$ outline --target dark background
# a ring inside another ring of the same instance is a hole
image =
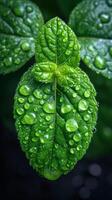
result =
[[[19,200],[23,199],[32,200],[56,200],[74,200],[87,199],[92,200],[103,199],[112,200],[112,81],[106,79],[99,75],[99,76],[81,64],[82,69],[87,72],[97,91],[97,100],[99,103],[99,110],[97,127],[94,131],[94,137],[85,157],[80,161],[72,172],[56,181],[52,182],[45,180],[38,175],[29,165],[28,160],[26,159],[24,154],[21,150],[17,136],[14,124],[13,115],[13,98],[15,91],[17,85],[19,81],[21,76],[28,68],[34,61],[33,57],[23,68],[16,72],[5,76],[0,76],[0,162],[0,200],[9,199]],[[55,16],[61,17],[64,21],[68,22],[70,12],[78,2],[78,0],[35,0],[35,1],[42,11],[44,15],[45,21],[46,21]]]

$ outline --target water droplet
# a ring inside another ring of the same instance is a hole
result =
[[[24,14],[24,6],[20,5],[22,6],[18,6],[14,7],[14,10],[13,10],[16,16],[22,17]]]
[[[102,23],[98,23],[97,26],[98,29],[102,29],[103,25]]]
[[[78,125],[76,120],[72,119],[68,119],[66,122],[66,130],[69,132],[73,132],[77,130],[78,129]]]
[[[5,66],[7,66],[7,67],[12,65],[12,57],[7,57],[9,58],[5,58],[4,61]]]
[[[18,98],[18,102],[22,104],[23,104],[25,100],[22,98]]]
[[[34,101],[34,97],[33,96],[29,96],[28,99],[29,103],[35,102]]]
[[[71,53],[71,51],[70,50],[66,50],[65,54],[68,55],[72,54]]]
[[[64,99],[63,97],[60,97],[60,101],[61,103],[65,100]]]
[[[37,131],[35,134],[36,137],[39,137],[40,135]]]
[[[44,91],[46,94],[50,94],[51,92],[50,88],[45,88]]]
[[[70,140],[69,143],[70,146],[73,146],[74,145],[74,141],[72,140]]]
[[[81,139],[81,134],[78,133],[73,136],[73,140],[76,142],[79,142]]]
[[[72,96],[74,97],[72,98],[76,98],[77,96],[78,95],[74,92]]]
[[[78,84],[75,88],[77,92],[80,88],[80,87]]]
[[[40,138],[40,141],[43,145],[45,142],[43,138]]]
[[[23,124],[32,125],[35,123],[36,115],[33,113],[27,113],[29,114],[25,114],[22,120],[22,122]]]
[[[72,106],[70,104],[66,105],[63,104],[61,107],[61,112],[64,114],[70,112],[72,110]]]
[[[24,107],[27,111],[29,109],[30,105],[29,103],[25,103]]]
[[[32,142],[37,142],[37,138],[32,138]]]
[[[27,6],[26,9],[27,12],[30,13],[34,10],[33,9],[31,6]]]
[[[91,91],[87,90],[84,92],[84,96],[87,98],[91,97],[90,96],[90,92]]]
[[[110,21],[110,17],[109,14],[105,13],[101,13],[103,14],[100,14],[100,19],[102,23],[108,23]]]
[[[40,103],[40,105],[43,105],[44,104],[44,100],[41,100]]]
[[[15,64],[19,65],[21,61],[19,58],[16,58],[14,62]]]
[[[80,100],[78,106],[79,111],[86,111],[88,109],[88,105],[86,101],[84,100]]]
[[[33,93],[36,98],[38,99],[42,99],[42,95],[40,91],[36,89]]]
[[[70,151],[71,154],[75,154],[75,149],[73,148],[71,148]]]
[[[82,146],[80,145],[77,146],[77,151],[80,151],[82,148]]]
[[[51,114],[55,113],[55,103],[53,102],[48,102],[44,104],[43,109],[46,113],[53,113]]]
[[[28,96],[30,92],[30,88],[26,85],[22,85],[19,89],[20,94],[25,95],[23,96]]]
[[[85,134],[85,137],[88,137],[89,135],[89,133],[87,131]]]
[[[52,124],[48,127],[51,129],[54,129],[54,124]]]
[[[48,115],[46,117],[46,121],[50,121],[52,118],[52,116]]]
[[[90,115],[86,114],[88,115],[84,115],[84,117],[83,117],[85,121],[88,121],[90,119]]]
[[[96,68],[101,69],[105,69],[105,60],[101,57],[97,55],[94,61],[94,64]]]
[[[24,109],[22,108],[17,108],[16,111],[18,115],[22,115],[24,113]]]
[[[55,148],[58,149],[59,145],[57,144],[55,144]]]
[[[29,51],[30,49],[30,44],[27,42],[23,42],[21,45],[21,49],[24,51]]]
[[[35,147],[31,147],[29,150],[30,153],[35,153],[37,150],[37,148]]]

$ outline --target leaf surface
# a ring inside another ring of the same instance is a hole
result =
[[[40,32],[36,46],[36,59],[39,61],[35,65],[24,74],[18,86],[15,97],[15,101],[14,112],[18,134],[22,148],[26,155],[29,159],[31,164],[35,170],[44,177],[50,180],[57,180],[61,175],[66,174],[73,169],[78,160],[84,155],[89,145],[92,136],[92,132],[96,123],[97,113],[97,104],[95,98],[96,94],[94,88],[86,74],[78,67],[79,61],[79,46],[76,37],[72,31],[63,21],[58,18],[54,18],[47,23]],[[65,34],[73,36],[68,38],[66,44],[62,39],[63,30]],[[61,32],[58,32],[58,25],[63,27]],[[69,55],[65,53],[69,50]],[[44,34],[44,30],[46,30],[46,35]]]
[[[41,13],[38,7],[33,3],[29,1],[25,0],[0,0],[0,73],[5,74],[18,69],[21,67],[34,55],[35,51],[35,38],[37,38],[39,29],[43,23],[43,18]]]
[[[92,0],[85,0],[79,4],[75,7],[70,16],[69,23],[70,27],[74,30],[79,39],[81,46],[81,57],[83,61],[86,65],[92,69],[108,78],[112,78],[112,27],[112,1],[108,0],[98,0],[100,1]]]

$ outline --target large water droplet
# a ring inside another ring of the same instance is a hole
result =
[[[110,21],[110,17],[109,14],[105,13],[101,13],[103,14],[100,14],[100,19],[102,23],[108,23]]]
[[[29,114],[25,114],[22,120],[22,122],[23,124],[32,125],[35,123],[36,115],[33,113],[27,113]]]
[[[70,104],[66,105],[63,104],[61,107],[61,112],[64,114],[70,112],[72,110],[72,106]]]
[[[22,85],[19,89],[20,94],[25,95],[23,96],[28,96],[30,92],[30,88],[26,85]]]
[[[72,119],[68,119],[66,122],[66,130],[69,132],[73,132],[77,130],[78,129],[78,125],[76,120]]]
[[[80,100],[78,106],[79,111],[86,111],[88,109],[88,105],[86,101],[84,100]]]
[[[105,67],[105,60],[101,57],[97,55],[94,61],[94,64],[96,68],[101,69],[105,69],[106,65]]]
[[[76,142],[79,142],[81,139],[81,134],[78,133],[73,136],[73,140]]]
[[[24,51],[29,51],[30,49],[30,44],[27,42],[23,42],[21,45],[21,49]]]
[[[55,113],[55,103],[53,102],[48,102],[43,105],[43,110],[47,113]]]

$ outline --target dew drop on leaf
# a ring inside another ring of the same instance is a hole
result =
[[[68,119],[66,122],[66,130],[69,132],[73,132],[77,130],[78,128],[78,124],[76,120],[72,119]]]
[[[48,102],[43,105],[43,110],[47,113],[55,113],[55,103],[53,102]]]
[[[69,145],[72,146],[74,145],[74,141],[73,140],[69,140]]]
[[[22,108],[17,108],[16,111],[18,115],[22,115],[24,113],[24,109]]]
[[[28,110],[30,106],[30,104],[29,103],[25,103],[24,106],[25,109]]]
[[[79,133],[75,133],[77,134],[74,134],[73,139],[75,142],[79,142],[81,139],[81,135]]]
[[[22,104],[23,104],[25,100],[23,99],[25,98],[18,98],[18,102]]]
[[[98,56],[96,56],[94,62],[95,67],[99,69],[105,69],[105,61],[102,57]]]
[[[90,91],[88,90],[87,89],[84,93],[84,97],[89,98],[90,96]]]
[[[61,112],[64,114],[70,112],[72,110],[72,106],[68,104],[69,105],[63,104],[62,104],[61,108]]]
[[[7,67],[12,65],[12,57],[7,57],[9,58],[5,58],[4,61],[5,66],[7,66]]]
[[[36,98],[38,99],[42,99],[42,95],[40,91],[36,89],[33,93]]]
[[[86,111],[88,109],[88,105],[86,101],[82,99],[82,100],[79,101],[78,106],[79,111]]]
[[[110,21],[110,17],[109,14],[103,13],[101,14],[100,15],[100,19],[102,23],[108,23]]]
[[[36,115],[33,113],[27,113],[29,114],[25,114],[22,120],[22,122],[23,124],[32,125],[35,123]]]
[[[21,45],[21,49],[24,51],[29,51],[30,49],[30,44],[27,42],[23,42]]]
[[[30,92],[30,88],[26,85],[22,85],[19,89],[20,94],[24,96],[28,96]]]
[[[27,12],[30,13],[34,10],[33,9],[31,6],[27,6],[26,9]]]
[[[70,151],[71,154],[75,154],[75,149],[73,148],[71,148]]]

